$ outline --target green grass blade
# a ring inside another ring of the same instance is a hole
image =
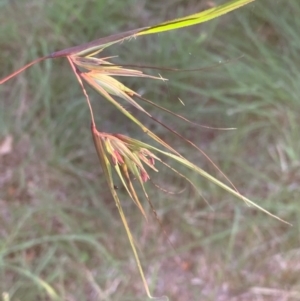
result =
[[[160,150],[160,153],[162,153],[167,156],[173,159],[191,169],[199,174],[208,180],[217,185],[228,192],[249,204],[263,212],[276,219],[280,221],[289,225],[291,225],[291,224],[271,213],[265,209],[236,191],[231,188],[227,185],[217,179],[206,172],[202,169],[185,159],[177,156],[173,154],[165,152]]]
[[[83,44],[52,53],[49,57],[54,58],[68,56],[72,55],[81,56],[88,56],[93,55],[101,51],[105,48],[113,44],[133,37],[142,35],[158,33],[171,30],[177,29],[202,23],[213,19],[237,9],[256,0],[234,0],[219,6],[194,14],[185,17],[172,20],[165,22],[152,26],[137,29],[117,34],[102,38]]]
[[[180,18],[169,21],[153,26],[147,28],[142,30],[135,35],[141,35],[157,33],[181,28],[194,25],[208,21],[230,12],[239,8],[251,2],[256,0],[235,0],[230,2],[229,2],[219,6],[206,10],[202,12],[187,16],[187,17]]]
[[[21,268],[21,267],[3,263],[4,267],[13,271],[30,279],[47,292],[47,294],[51,300],[62,300],[56,292],[52,286],[51,286],[45,281],[36,275],[32,273],[28,270]]]

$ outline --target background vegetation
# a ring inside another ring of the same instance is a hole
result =
[[[118,55],[117,61],[124,63],[185,68],[205,67],[232,60],[206,71],[186,72],[147,71],[169,78],[167,83],[139,79],[125,80],[128,85],[145,96],[199,123],[214,127],[237,127],[235,131],[204,130],[183,123],[157,110],[149,108],[154,115],[178,130],[204,150],[230,178],[243,194],[294,225],[289,227],[247,206],[198,177],[199,189],[210,205],[189,189],[183,181],[168,172],[153,173],[152,180],[166,190],[174,192],[186,189],[180,194],[165,193],[148,183],[151,197],[176,252],[170,246],[154,218],[147,223],[127,197],[122,199],[154,295],[167,295],[173,300],[300,300],[299,200],[300,186],[300,141],[299,137],[300,95],[299,49],[300,5],[299,0],[259,0],[254,3],[229,15],[202,25],[130,41],[107,49],[104,55]],[[52,288],[65,300],[145,300],[145,293],[124,231],[114,204],[104,183],[89,129],[89,116],[84,97],[67,63],[59,60],[43,62],[0,87],[0,291],[7,292],[12,300],[51,300]],[[80,0],[50,1],[42,0],[10,1],[0,0],[0,78],[40,55],[114,33],[190,14],[212,5],[215,1],[177,0],[155,1]],[[138,129],[91,90],[100,129],[146,139]],[[143,119],[158,134],[207,171],[219,176],[205,158],[149,120]],[[185,102],[183,107],[178,98]]]

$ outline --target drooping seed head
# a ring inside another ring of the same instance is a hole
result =
[[[156,156],[146,148],[139,141],[123,135],[117,134],[112,135],[112,134],[100,132],[97,131],[97,136],[103,141],[104,151],[107,158],[115,168],[124,167],[130,171],[133,176],[140,179],[140,181],[145,182],[150,179],[150,177],[144,166],[145,164],[155,171],[158,171],[154,166]]]

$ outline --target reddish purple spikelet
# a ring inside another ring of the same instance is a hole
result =
[[[120,164],[124,164],[124,162],[123,158],[120,153],[116,150],[113,150],[112,154],[111,155],[112,160],[114,165],[118,164],[122,165]]]
[[[155,161],[153,157],[149,157],[148,160],[149,164],[151,165],[155,165]]]
[[[148,174],[145,170],[141,170],[140,173],[141,178],[143,182],[148,182],[146,181],[150,179],[150,178]]]

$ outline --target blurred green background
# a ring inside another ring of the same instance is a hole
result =
[[[192,175],[208,205],[180,179],[166,170],[152,176],[153,181],[169,192],[185,191],[176,194],[166,193],[148,183],[148,191],[175,251],[170,246],[154,217],[146,222],[120,187],[119,192],[136,241],[151,290],[155,296],[167,295],[172,300],[300,300],[299,200],[300,192],[300,141],[299,129],[300,107],[300,37],[300,0],[258,0],[244,8],[206,24],[129,41],[106,49],[103,56],[119,56],[114,60],[122,63],[184,68],[216,67],[196,72],[175,72],[144,70],[155,75],[160,74],[170,80],[166,83],[145,79],[123,79],[128,86],[144,96],[198,123],[213,127],[237,127],[235,131],[207,130],[192,126],[153,108],[147,107],[158,119],[176,129],[206,152],[235,184],[239,191],[268,210],[293,224],[289,227],[252,208],[199,177]],[[66,60],[58,59],[38,64],[0,87],[0,293],[7,293],[11,300],[55,300],[55,293],[63,300],[147,300],[118,212],[105,185],[89,130],[89,115],[82,92]],[[224,1],[168,0],[125,0],[82,0],[48,1],[44,0],[0,1],[0,78],[39,56],[111,34],[194,13]],[[99,127],[106,131],[123,133],[141,139],[146,139],[139,130],[98,95],[89,89]],[[221,179],[207,159],[151,121],[133,111],[149,127],[183,154],[202,168]]]

